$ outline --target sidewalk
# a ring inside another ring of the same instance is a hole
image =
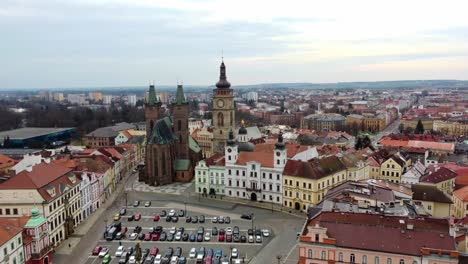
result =
[[[72,254],[74,249],[79,243],[81,241],[81,237],[87,234],[89,230],[90,230],[106,211],[110,207],[112,206],[117,198],[122,192],[130,179],[134,175],[130,175],[126,180],[119,183],[116,190],[98,209],[76,227],[73,234],[67,239],[61,242],[57,248],[55,248],[55,254],[59,254],[68,255]]]

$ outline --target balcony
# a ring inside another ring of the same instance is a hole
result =
[[[261,193],[261,189],[257,188],[246,188],[246,191],[251,192],[256,192]]]
[[[40,259],[52,249],[50,248],[52,247],[48,246],[44,248],[38,253],[32,253],[31,256],[32,259]]]

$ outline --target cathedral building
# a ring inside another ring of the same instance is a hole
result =
[[[190,136],[188,127],[189,105],[185,98],[182,85],[177,85],[176,98],[172,105],[172,117],[163,117],[161,114],[161,101],[157,98],[154,85],[150,85],[148,94],[148,98],[145,105],[146,135],[147,142],[146,149],[146,157],[145,168],[140,174],[139,180],[144,182],[149,185],[156,186],[169,184],[175,182],[188,182],[192,180],[193,176],[193,166],[201,159],[201,150],[196,141]]]
[[[226,72],[226,68],[223,60],[220,67],[220,76],[219,80],[216,84],[216,89],[213,90],[213,115],[212,119],[213,133],[213,151],[220,154],[224,153],[224,149],[229,135],[229,131],[233,130],[235,126],[235,119],[234,98],[233,89],[230,88],[231,84],[227,81]]]

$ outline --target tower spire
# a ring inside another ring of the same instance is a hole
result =
[[[186,103],[185,94],[184,96],[183,86],[182,84],[178,84],[177,86],[176,95],[176,104],[181,104]]]
[[[220,66],[220,76],[219,80],[216,84],[216,87],[220,89],[229,89],[231,85],[227,80],[226,73],[226,68],[225,66],[223,56],[222,58],[222,62]]]
[[[152,84],[150,84],[149,88],[147,104],[150,105],[154,105],[158,103],[158,100],[156,96],[155,88],[154,83]]]

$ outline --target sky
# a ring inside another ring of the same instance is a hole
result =
[[[217,80],[222,55],[226,64],[228,79],[233,85],[284,82],[338,82],[434,79],[468,79],[468,1],[397,0],[389,1],[362,0],[324,1],[302,0],[234,0],[228,1],[202,0],[0,0],[0,89],[80,87],[145,86],[152,80],[161,85],[174,85],[179,81],[193,85],[213,85]]]

